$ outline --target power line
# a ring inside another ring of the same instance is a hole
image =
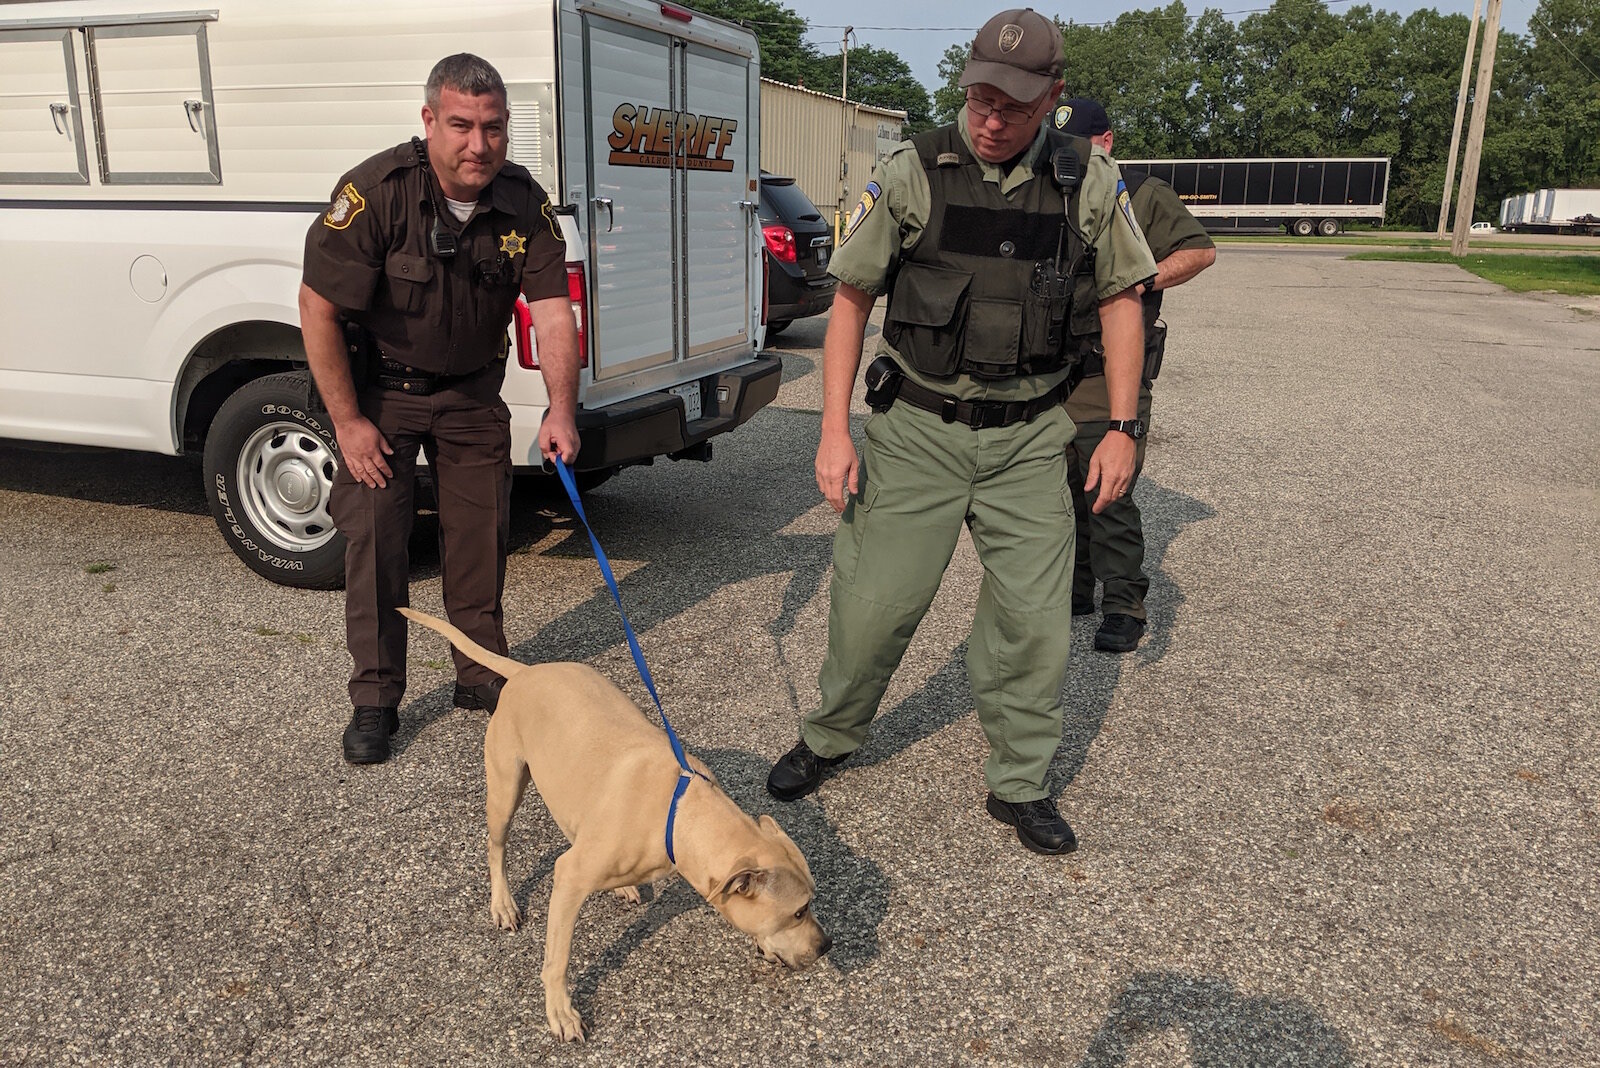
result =
[[[1581,67],[1588,73],[1593,81],[1600,82],[1600,78],[1560,37],[1557,33],[1534,12],[1530,15],[1530,19],[1542,27],[1553,41],[1563,49]]]

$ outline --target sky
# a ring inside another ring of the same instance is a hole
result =
[[[862,6],[861,0],[781,0],[811,25],[806,40],[826,54],[838,54],[845,25],[855,26],[852,44],[869,44],[899,53],[930,92],[941,83],[936,71],[939,60],[950,44],[967,46],[986,17],[1005,8],[996,0],[987,4],[970,0],[899,0]],[[1082,23],[1110,21],[1124,11],[1162,6],[1161,0],[1138,3],[1115,0],[1093,6],[1082,2],[1052,4],[1035,0],[1035,11],[1064,20]],[[1432,7],[1444,13],[1472,14],[1474,0],[1361,0],[1373,7],[1406,15],[1420,8]],[[1185,0],[1189,14],[1198,15],[1207,7],[1217,8],[1240,19],[1252,11],[1269,7],[1272,0]],[[1502,29],[1526,35],[1529,17],[1535,10],[1537,0],[1503,0]],[[1353,6],[1356,0],[1330,0],[1329,8],[1337,13]]]

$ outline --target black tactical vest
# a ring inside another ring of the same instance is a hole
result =
[[[1078,185],[1066,199],[1051,178],[1047,161],[1041,161],[1036,177],[1007,199],[996,184],[984,181],[982,168],[953,124],[912,138],[927,174],[932,200],[927,224],[914,248],[906,252],[891,284],[884,329],[885,340],[919,371],[938,378],[964,374],[988,380],[1054,372],[1070,366],[1095,347],[1100,330],[1092,248],[1085,245],[1079,227]],[[1051,132],[1077,155],[1079,175],[1087,170],[1091,147],[1087,139]],[[1041,271],[1054,266],[1059,280],[1052,287]]]

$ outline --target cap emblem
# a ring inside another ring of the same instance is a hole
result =
[[[998,39],[998,47],[1002,53],[1010,53],[1020,46],[1024,33],[1023,29],[1019,25],[1007,23],[1001,30]]]
[[[1074,109],[1069,105],[1061,105],[1056,110],[1054,116],[1054,123],[1057,129],[1064,129],[1071,117]]]

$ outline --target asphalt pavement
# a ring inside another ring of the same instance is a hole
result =
[[[483,847],[482,713],[453,710],[445,644],[416,629],[395,759],[358,769],[340,759],[346,673],[341,594],[273,587],[235,561],[207,514],[197,465],[185,459],[0,443],[0,1064],[416,1065],[965,1064],[1222,1068],[1600,1064],[1600,602],[1600,301],[1510,293],[1448,265],[1344,261],[1341,251],[1227,246],[1214,268],[1167,298],[1171,335],[1143,480],[1152,628],[1138,652],[1118,658],[1089,649],[1098,616],[1078,620],[1065,694],[1067,728],[1050,780],[1083,845],[1067,858],[1036,857],[983,811],[983,738],[972,714],[962,657],[982,568],[965,537],[865,747],[810,799],[777,804],[761,784],[818,694],[834,516],[814,487],[824,319],[801,320],[779,339],[786,379],[776,404],[717,445],[715,460],[628,470],[586,499],[678,732],[748,812],[773,814],[809,856],[834,950],[813,970],[784,973],[676,879],[637,907],[599,894],[580,913],[570,975],[590,1041],[562,1047],[546,1031],[540,980],[545,905],[562,837],[531,792],[512,829],[509,881],[530,922],[510,935],[491,922]],[[517,496],[505,619],[516,658],[591,662],[648,707],[581,528],[553,493]],[[438,560],[423,518],[412,602],[440,611]]]

